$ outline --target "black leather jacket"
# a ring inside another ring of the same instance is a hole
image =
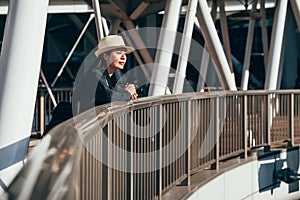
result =
[[[116,70],[112,77],[109,77],[107,70],[102,71],[94,69],[85,73],[82,79],[76,84],[76,88],[74,94],[73,100],[75,99],[76,102],[79,102],[79,112],[83,112],[96,106],[116,101],[126,101],[130,100],[131,95],[128,91],[124,90],[125,84],[121,79],[121,70]]]

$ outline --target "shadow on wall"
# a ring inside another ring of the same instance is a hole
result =
[[[263,158],[259,158],[260,165],[258,173],[259,192],[265,192],[270,190],[272,195],[275,188],[279,188],[282,181],[283,181],[289,185],[289,193],[298,192],[299,190],[299,186],[300,174],[297,173],[299,166],[299,147],[294,147],[287,149],[286,154],[287,152],[286,159],[282,159],[278,151],[273,153],[275,154],[268,156],[264,156]]]

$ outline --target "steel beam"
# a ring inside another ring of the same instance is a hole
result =
[[[18,163],[24,159],[27,154],[29,138],[30,137],[34,113],[35,103],[41,63],[43,46],[45,35],[49,0],[33,0],[29,2],[21,0],[13,0],[9,2],[9,10],[5,26],[3,42],[0,61],[0,156],[5,150],[5,160],[0,160],[1,170]],[[15,170],[6,170],[5,175],[1,174],[0,180],[5,181],[3,176],[13,176],[18,172]],[[3,161],[8,162],[7,165],[3,166]],[[26,193],[22,198],[27,199]]]
[[[182,0],[167,0],[166,5],[165,14],[163,18],[162,27],[159,39],[158,44],[155,60],[155,66],[153,70],[149,91],[149,96],[153,96],[164,95],[167,89],[167,86],[170,68],[171,68],[171,64],[173,53],[175,42],[177,30],[181,5]]]
[[[82,22],[77,15],[73,14],[68,14],[69,19],[73,22],[76,27],[80,30],[86,25],[83,23]],[[92,34],[88,29],[85,33],[86,38],[92,43],[90,44],[97,45],[97,40],[94,34]]]
[[[249,75],[250,62],[251,58],[253,41],[256,18],[250,18],[249,22],[248,33],[247,37],[246,48],[244,57],[244,61],[242,77],[241,88],[242,90],[246,90],[248,89]],[[257,0],[255,0],[252,5],[252,9],[251,11],[252,13],[256,12],[257,2]]]
[[[267,90],[276,90],[277,82],[278,78],[279,68],[281,56],[282,47],[283,39],[285,24],[287,9],[288,0],[279,0],[276,9],[274,19],[272,32],[270,49],[266,75],[265,88]]]
[[[101,10],[100,9],[99,0],[92,0],[93,8],[94,8],[95,18],[96,29],[98,41],[100,41],[104,36],[102,22]]]
[[[220,18],[221,24],[221,28],[223,40],[224,45],[225,53],[230,69],[232,75],[234,76],[232,63],[231,54],[230,43],[228,29],[226,13],[225,9],[225,5],[224,0],[219,0]]]
[[[266,17],[265,4],[265,0],[260,0],[260,13],[262,17],[261,20],[261,26],[262,38],[263,48],[264,58],[264,62],[265,72],[267,68],[267,64],[269,52],[268,39],[267,26]]]
[[[300,1],[298,0],[290,0],[290,2],[293,12],[298,28],[298,32],[300,32]]]
[[[205,43],[201,57],[201,61],[199,74],[197,87],[197,91],[202,92],[204,92],[204,88],[207,76],[208,67],[209,65],[210,57],[208,53],[206,44]],[[217,0],[213,0],[212,5],[211,14],[213,21],[214,25],[216,21],[218,4]]]
[[[54,87],[58,79],[61,75],[63,72],[63,71],[75,50],[80,41],[87,29],[90,23],[93,19],[96,16],[93,14],[91,14],[86,24],[82,30],[76,41],[73,46],[68,55],[62,66],[56,76],[51,85],[51,87]]]
[[[150,4],[144,1],[140,3],[137,8],[133,11],[129,17],[132,21],[133,20],[137,19],[148,6]]]
[[[190,0],[188,6],[187,14],[186,15],[184,28],[182,36],[181,46],[179,54],[179,58],[176,72],[174,84],[173,89],[173,93],[178,94],[182,93],[183,89],[184,82],[186,74],[186,71],[189,54],[190,46],[192,38],[193,29],[197,7],[197,0]]]
[[[217,33],[217,31],[214,25],[213,20],[209,12],[209,8],[206,1],[200,0],[199,0],[197,16],[200,25],[205,41],[206,41],[208,50],[217,69],[216,71],[220,80],[224,85],[225,89],[230,89],[228,90],[236,91],[237,90],[236,86],[235,81],[231,73],[230,68],[221,43]]]

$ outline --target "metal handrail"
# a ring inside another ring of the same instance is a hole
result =
[[[235,92],[189,93],[178,95],[170,95],[155,97],[148,97],[128,102],[121,102],[100,106],[74,117],[51,130],[39,147],[35,148],[30,157],[27,165],[9,187],[9,194],[14,195],[21,194],[23,180],[37,178],[27,192],[33,196],[42,191],[42,197],[60,194],[55,199],[151,199],[159,197],[170,188],[178,183],[189,184],[191,175],[200,169],[210,167],[218,168],[221,160],[237,156],[247,157],[247,153],[252,147],[261,146],[270,146],[288,141],[292,144],[298,145],[300,141],[300,127],[297,123],[300,119],[300,91],[263,91]],[[34,172],[29,171],[38,159],[40,162],[39,166],[34,168]],[[32,176],[32,172],[38,176]]]
[[[50,95],[49,94],[47,89],[42,87],[39,87],[37,93],[35,108],[35,110],[33,118],[32,130],[32,134],[37,134],[42,136],[45,130],[46,124],[47,126],[52,117],[52,113],[56,105],[53,102]],[[69,102],[71,103],[72,98],[72,94],[73,88],[71,87],[59,87],[57,88],[52,88],[51,90],[54,97],[56,101],[56,103],[65,102]]]

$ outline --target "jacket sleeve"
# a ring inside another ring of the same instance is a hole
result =
[[[95,97],[95,106],[96,106],[104,104],[116,101],[126,101],[130,100],[131,95],[128,91],[124,90],[124,86],[123,88],[121,83],[121,85],[117,84],[114,89],[110,89],[107,85],[105,77],[100,77],[99,81],[97,85]]]

